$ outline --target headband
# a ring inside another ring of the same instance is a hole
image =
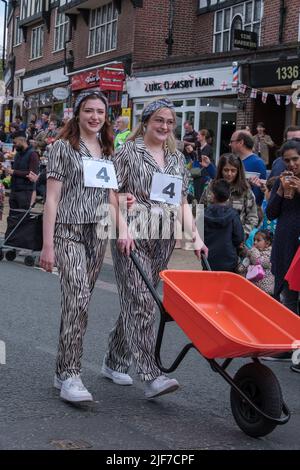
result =
[[[165,98],[161,98],[148,104],[144,109],[142,113],[141,118],[142,123],[145,123],[152,114],[158,110],[162,108],[168,108],[174,110],[175,108],[173,103],[169,100]]]
[[[87,99],[89,96],[93,96],[93,95],[100,99],[105,105],[107,112],[108,106],[108,101],[106,97],[102,92],[95,90],[85,90],[80,93],[77,97],[73,108],[74,115],[76,115],[79,110],[80,104],[81,104],[83,100]]]

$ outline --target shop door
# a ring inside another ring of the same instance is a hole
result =
[[[199,130],[203,129],[207,129],[209,132],[211,136],[211,142],[208,142],[212,145],[213,149],[214,160],[216,161],[216,154],[217,140],[218,118],[218,112],[209,111],[200,112],[199,126]]]
[[[220,155],[224,154],[225,153],[231,152],[231,149],[229,144],[230,142],[231,137],[233,133],[236,129],[236,113],[222,113],[221,130],[220,151]]]

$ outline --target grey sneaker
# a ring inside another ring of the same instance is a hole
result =
[[[104,361],[101,370],[101,375],[111,380],[116,384],[121,385],[131,385],[133,384],[133,380],[130,376],[129,374],[122,373],[109,368]]]
[[[160,396],[175,391],[179,388],[179,384],[176,379],[171,379],[163,375],[160,376],[153,380],[147,381],[145,383],[145,394],[146,398],[152,398]]]
[[[59,378],[59,377],[56,373],[54,377],[54,382],[53,384],[54,388],[58,389],[56,390],[61,390],[63,380]]]
[[[79,403],[77,402],[93,401],[93,398],[86,388],[83,384],[80,375],[77,375],[62,381],[60,397],[65,400],[70,402],[74,402]]]

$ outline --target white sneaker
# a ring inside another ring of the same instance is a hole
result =
[[[133,379],[131,378],[129,374],[119,372],[109,368],[104,361],[101,370],[101,375],[111,380],[116,384],[121,385],[132,385],[133,383]]]
[[[53,384],[54,388],[59,389],[57,390],[61,390],[63,380],[59,378],[59,377],[56,373],[54,377],[54,382]]]
[[[70,402],[74,402],[93,401],[93,397],[88,391],[83,384],[81,379],[79,375],[77,375],[62,381],[60,397],[65,400]]]
[[[178,389],[179,385],[179,384],[176,379],[171,379],[163,375],[160,376],[153,380],[147,381],[145,383],[145,394],[146,398],[152,398],[160,396],[165,394],[170,393]]]

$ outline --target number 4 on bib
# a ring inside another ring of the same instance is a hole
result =
[[[174,190],[175,188],[175,183],[171,183],[167,185],[162,191],[162,193],[167,195],[172,199],[176,195]]]
[[[107,169],[104,167],[103,166],[97,174],[96,173],[96,178],[99,179],[104,180],[105,183],[108,183],[110,181],[110,177],[108,176]]]

